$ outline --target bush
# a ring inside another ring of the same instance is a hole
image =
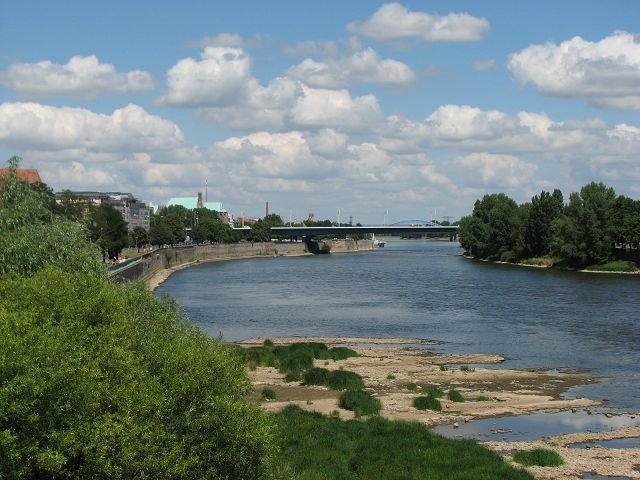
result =
[[[303,379],[305,385],[326,385],[330,372],[328,369],[314,367],[305,372]]]
[[[288,383],[293,382],[297,382],[301,380],[301,376],[300,372],[290,372],[285,375],[284,381]]]
[[[536,450],[522,451],[518,451],[513,454],[513,460],[516,462],[526,466],[533,466],[554,467],[559,466],[564,464],[562,457],[555,451],[544,449],[534,449]]]
[[[392,373],[389,373],[386,378],[388,379],[386,380],[392,380],[396,379],[396,375]]]
[[[336,370],[329,373],[326,385],[331,388],[337,390],[360,390],[364,389],[364,382],[361,376],[353,372],[341,370]]]
[[[407,390],[412,391],[417,391],[418,389],[418,385],[414,383],[407,383],[405,387],[406,387]]]
[[[413,404],[414,407],[419,410],[426,410],[428,409],[436,411],[441,411],[442,409],[441,403],[435,398],[428,396],[421,396],[414,399]]]
[[[441,389],[434,385],[426,385],[422,387],[421,391],[429,396],[433,397],[434,398],[440,398],[444,396],[444,392]]]
[[[452,389],[448,392],[448,397],[451,401],[460,403],[465,401],[464,397],[463,396],[458,390]]]
[[[615,272],[626,272],[630,273],[636,271],[636,264],[630,261],[616,260],[618,261],[612,261],[604,264],[588,266],[585,270],[592,271]]]
[[[276,398],[276,394],[274,390],[266,388],[262,390],[261,395],[261,399],[264,400],[275,400]]]
[[[115,284],[100,276],[83,273],[66,273],[54,268],[45,268],[29,278],[3,279],[0,283],[0,432],[0,478],[137,478],[143,473],[149,478],[207,478],[214,472],[221,478],[253,479],[264,477],[270,468],[274,444],[266,416],[243,400],[251,388],[244,365],[239,361],[237,352],[206,336],[180,315],[178,307],[168,299],[158,299],[140,283]]]
[[[357,357],[360,355],[352,349],[345,347],[335,347],[328,350],[322,351],[319,354],[318,359],[327,360],[342,360],[353,357]]]
[[[380,412],[381,406],[381,402],[364,391],[346,391],[341,394],[339,401],[340,407],[354,412],[357,416],[376,415]]]

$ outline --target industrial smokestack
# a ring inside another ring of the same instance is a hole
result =
[[[266,214],[265,212],[265,217],[269,215],[269,204],[270,203],[266,202],[265,210]]]

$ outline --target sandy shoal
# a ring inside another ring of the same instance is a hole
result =
[[[562,395],[571,387],[596,382],[595,378],[576,372],[507,369],[496,366],[505,359],[497,355],[476,354],[456,355],[441,355],[407,348],[406,345],[426,345],[434,343],[426,340],[402,338],[271,338],[275,345],[306,341],[322,342],[328,345],[348,345],[361,356],[338,361],[316,360],[315,366],[332,370],[341,369],[355,372],[362,376],[368,391],[382,402],[381,414],[384,418],[415,421],[431,426],[444,423],[467,422],[483,418],[526,414],[538,411],[588,409],[602,404],[587,398],[566,398]],[[593,471],[603,475],[619,475],[640,480],[640,449],[611,449],[605,448],[583,449],[568,448],[568,444],[596,439],[635,437],[640,436],[640,426],[596,434],[585,432],[531,442],[485,442],[487,446],[501,454],[510,462],[512,451],[543,447],[557,450],[565,460],[565,466],[554,468],[533,467],[528,468],[535,477],[541,479],[564,478],[582,478],[581,473]],[[276,368],[258,367],[249,374],[256,391],[251,399],[256,401],[263,388],[275,390],[276,400],[260,403],[265,411],[278,411],[290,404],[295,404],[306,410],[338,415],[345,420],[355,418],[352,412],[339,408],[338,402],[339,392],[320,386],[303,386],[296,382],[286,383]],[[442,411],[421,411],[413,408],[413,399],[422,394],[406,389],[411,382],[419,386],[436,385],[446,392],[454,387],[462,393],[466,401],[461,403],[452,402],[445,397],[441,398]],[[262,344],[263,338],[239,342],[246,347]]]

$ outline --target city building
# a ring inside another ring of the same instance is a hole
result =
[[[32,185],[41,184],[43,183],[39,174],[38,170],[34,168],[15,168],[16,175],[18,180],[27,182]],[[3,179],[9,177],[10,173],[10,168],[0,168],[0,185]]]
[[[181,206],[189,210],[192,210],[198,208],[207,208],[207,209],[218,213],[221,221],[228,223],[232,223],[233,219],[232,216],[226,209],[221,202],[215,202],[203,201],[201,192],[198,192],[198,195],[194,197],[172,197],[167,204],[166,207],[175,206]]]
[[[146,203],[138,201],[131,193],[82,191],[77,192],[71,191],[60,192],[55,194],[56,202],[71,201],[84,202],[88,204],[97,205],[105,204],[111,206],[121,214],[128,227],[128,231],[132,231],[137,227],[141,227],[148,231],[150,227],[150,208]]]

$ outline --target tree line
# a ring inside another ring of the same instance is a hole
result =
[[[569,194],[569,201],[565,203],[562,192],[556,188],[553,192],[542,191],[528,202],[519,205],[504,193],[490,194],[475,202],[472,214],[461,219],[458,231],[461,244],[468,254],[476,258],[512,262],[547,257],[550,263],[579,268],[606,263],[615,259],[616,248],[638,248],[640,240],[640,201],[623,196],[617,196],[614,189],[603,184],[592,182],[582,187],[580,191]]]

